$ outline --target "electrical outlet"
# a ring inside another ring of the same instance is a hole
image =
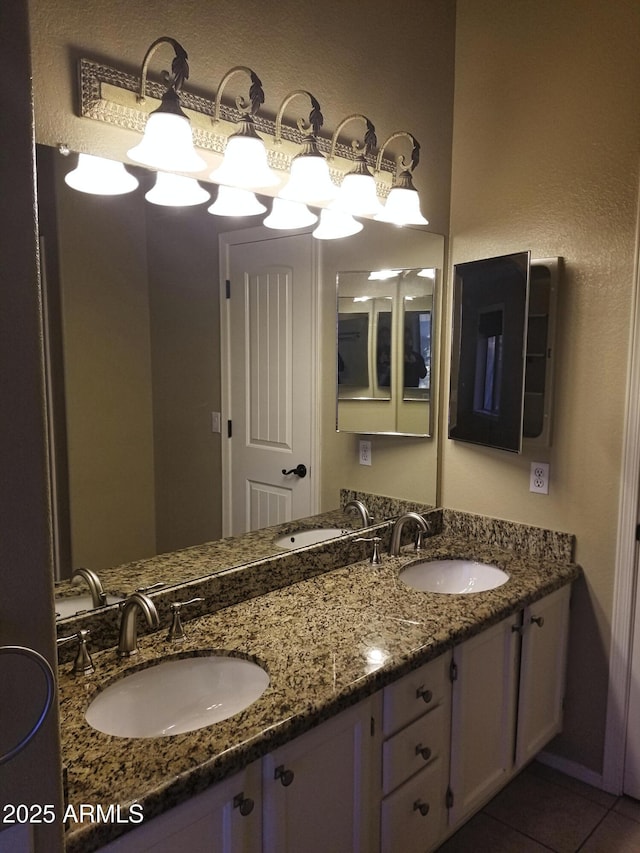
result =
[[[363,465],[372,466],[371,445],[371,441],[365,440],[360,440],[359,445],[359,463]]]
[[[221,433],[221,412],[211,412],[211,424],[213,433]]]
[[[535,493],[548,494],[549,490],[549,463],[535,462],[531,462],[530,479],[530,491]]]

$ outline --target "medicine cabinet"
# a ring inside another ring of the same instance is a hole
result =
[[[498,257],[466,262],[454,266],[453,318],[448,438],[520,453],[524,444],[549,445],[551,440],[551,416],[555,327],[560,258],[531,259],[530,252],[521,252]]]

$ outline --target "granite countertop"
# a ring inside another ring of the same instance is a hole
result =
[[[544,547],[535,552],[510,549],[494,535],[483,542],[449,520],[447,530],[428,539],[420,556],[470,558],[492,563],[508,571],[509,581],[495,590],[471,595],[438,595],[411,590],[398,579],[399,568],[417,557],[410,548],[396,558],[386,557],[380,567],[366,561],[335,569],[233,605],[185,623],[187,638],[182,645],[169,645],[166,640],[167,625],[153,635],[139,631],[139,655],[122,663],[112,648],[94,655],[96,672],[90,677],[74,677],[64,663],[59,680],[63,763],[67,769],[67,803],[143,805],[145,821],[169,809],[398,678],[410,670],[539,598],[576,579],[581,571],[566,552]],[[259,662],[269,673],[270,683],[264,694],[250,707],[227,720],[190,733],[165,738],[129,739],[105,735],[91,728],[84,719],[84,712],[97,691],[125,673],[165,658],[209,651],[232,652]],[[127,825],[113,824],[71,824],[66,839],[68,853],[89,853],[128,829]]]

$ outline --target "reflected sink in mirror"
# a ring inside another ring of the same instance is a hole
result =
[[[62,619],[69,617],[82,612],[94,610],[94,606],[91,594],[87,593],[76,596],[68,596],[55,598],[54,602],[56,617]],[[115,604],[123,600],[123,596],[107,595],[106,605]]]
[[[247,659],[225,655],[212,654],[165,660],[125,676],[114,682],[96,696],[87,709],[86,720],[95,729],[104,733],[121,737],[140,738],[171,736],[193,731],[226,719],[247,708],[261,696],[269,685],[269,676],[261,666]]]
[[[291,550],[311,545],[318,544],[353,532],[355,531],[339,528],[316,528],[318,529],[298,530],[275,539],[274,542],[277,547]]]
[[[418,591],[452,594],[466,594],[487,591],[503,585],[509,578],[508,574],[496,566],[471,560],[454,559],[428,561],[422,560],[410,564],[400,571],[399,577],[404,584]]]

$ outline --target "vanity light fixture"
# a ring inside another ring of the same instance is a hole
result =
[[[435,281],[436,275],[436,270],[433,268],[422,268],[417,274],[418,277],[422,277],[430,279]]]
[[[355,154],[354,167],[344,176],[335,200],[331,204],[329,208],[356,216],[370,216],[380,212],[382,207],[377,197],[377,191],[375,179],[368,167],[366,158],[376,146],[377,142],[374,125],[365,115],[355,114],[346,118],[338,125],[332,139],[329,160],[333,158],[338,137],[344,126],[352,120],[362,120],[367,124],[363,144],[359,144],[357,140],[352,140],[351,147]]]
[[[280,147],[282,140],[282,119],[286,106],[297,96],[305,96],[310,99],[311,107],[308,122],[301,118],[297,119],[297,127],[302,136],[302,147],[300,152],[292,158],[290,169],[290,176],[288,181],[278,194],[280,198],[312,205],[320,205],[335,199],[338,189],[331,179],[328,161],[318,148],[318,135],[324,121],[319,102],[313,95],[305,90],[295,90],[284,99],[277,113],[275,122],[274,145]]]
[[[201,186],[195,178],[158,171],[154,187],[145,194],[146,200],[156,205],[180,207],[193,206],[203,203],[211,199],[210,193]]]
[[[262,224],[269,228],[280,230],[294,230],[303,228],[315,224],[318,220],[318,216],[310,210],[303,203],[277,197],[274,198],[271,212],[264,220]]]
[[[252,216],[266,212],[267,208],[258,200],[253,192],[243,189],[221,185],[218,189],[218,194],[215,202],[208,208],[208,212],[215,215],[235,217]]]
[[[239,95],[236,99],[236,105],[241,114],[238,121],[239,129],[228,138],[222,164],[210,174],[210,179],[218,183],[234,187],[254,190],[278,185],[280,180],[268,165],[267,153],[264,142],[255,129],[254,117],[264,100],[264,91],[260,80],[253,70],[244,66],[236,66],[225,74],[220,84],[216,97],[213,121],[214,125],[220,120],[220,108],[222,93],[229,79],[239,72],[249,75],[251,82],[248,102]]]
[[[125,169],[122,163],[110,160],[94,155],[79,153],[77,167],[65,175],[65,184],[76,190],[90,194],[103,195],[119,195],[129,193],[138,187],[138,180]],[[69,153],[68,149],[61,148],[61,153]]]
[[[412,143],[411,162],[407,165],[402,154],[397,161],[397,173],[384,208],[374,218],[379,221],[386,222],[400,226],[409,225],[428,225],[428,220],[421,214],[419,196],[412,180],[412,174],[419,162],[420,150],[420,145],[413,135],[405,131],[400,131],[391,135],[380,148],[376,163],[376,173],[379,173],[383,155],[387,145],[397,138],[406,137],[410,139]]]
[[[337,210],[327,208],[321,210],[319,223],[311,235],[317,239],[332,240],[354,235],[363,229],[363,224],[355,219],[350,214]]]
[[[144,103],[146,98],[146,82],[149,63],[156,49],[162,44],[171,44],[175,53],[170,73],[165,71],[163,75],[167,88],[162,97],[160,107],[148,116],[142,141],[127,153],[132,160],[163,171],[196,172],[206,168],[206,163],[196,152],[194,148],[190,122],[181,107],[179,94],[184,82],[189,76],[188,56],[185,50],[176,40],[169,37],[160,37],[150,45],[144,58],[141,73],[141,81],[138,103]]]

